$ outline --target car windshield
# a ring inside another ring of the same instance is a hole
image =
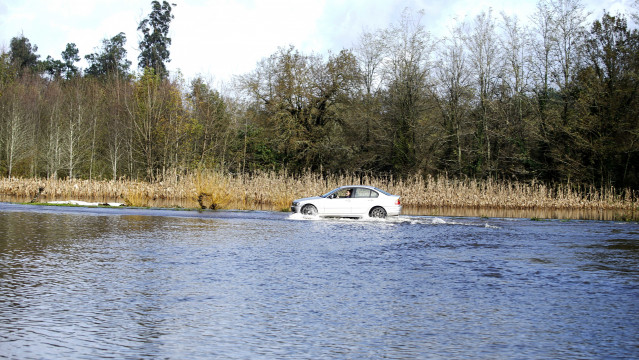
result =
[[[332,190],[329,192],[320,196],[323,198],[326,198],[337,190],[339,189],[335,189],[333,190]]]

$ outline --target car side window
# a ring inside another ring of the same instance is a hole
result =
[[[378,193],[372,190],[363,188],[356,188],[355,191],[354,197],[357,198],[376,198],[380,195]]]
[[[349,189],[342,189],[334,193],[335,196],[330,198],[339,198],[337,199],[346,198],[350,198],[355,197],[352,193],[352,189],[348,188]]]

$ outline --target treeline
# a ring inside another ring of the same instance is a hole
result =
[[[0,172],[6,176],[112,179],[124,178],[153,180],[166,172],[208,168],[241,173],[284,168],[293,173],[309,170],[332,173],[390,173],[396,176],[445,173],[453,177],[496,178],[639,188],[639,32],[630,26],[624,14],[605,14],[591,25],[586,22],[587,12],[578,0],[541,0],[533,17],[524,21],[488,10],[470,20],[459,23],[443,38],[434,38],[425,29],[425,14],[406,10],[400,21],[383,29],[362,33],[357,45],[329,55],[305,54],[293,47],[285,47],[259,62],[253,72],[236,77],[230,93],[223,95],[200,77],[187,82],[178,74],[168,75],[170,4],[152,1],[152,14],[140,23],[141,39],[138,73],[131,71],[124,47],[127,38],[121,33],[104,41],[97,52],[86,56],[89,68],[77,69],[78,50],[70,43],[59,60],[40,60],[26,37],[15,37],[0,62]]]

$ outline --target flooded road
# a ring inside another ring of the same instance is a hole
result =
[[[0,203],[0,358],[31,359],[81,358],[260,359],[287,358],[305,359],[418,358],[639,358],[639,223],[460,217],[407,216],[386,220],[309,219],[278,212],[208,212],[163,210],[48,207]]]

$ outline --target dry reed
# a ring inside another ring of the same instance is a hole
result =
[[[122,201],[131,206],[147,206],[161,202],[165,204],[177,203],[184,204],[188,207],[229,208],[245,210],[267,208],[286,210],[293,199],[322,194],[338,186],[365,184],[372,185],[401,196],[404,205],[418,207],[496,208],[509,209],[558,209],[639,210],[638,198],[639,192],[629,189],[599,188],[559,184],[551,186],[533,181],[529,183],[468,179],[460,180],[447,177],[415,176],[405,179],[396,179],[391,176],[383,177],[348,175],[332,175],[324,176],[310,172],[295,176],[282,172],[262,172],[250,175],[236,175],[210,171],[201,171],[179,176],[175,174],[167,176],[161,181],[151,183],[138,181],[104,181],[41,179],[0,179],[0,194],[31,200],[38,193],[40,188],[44,188],[39,197],[41,201],[64,200],[96,200],[102,202],[113,202]]]

